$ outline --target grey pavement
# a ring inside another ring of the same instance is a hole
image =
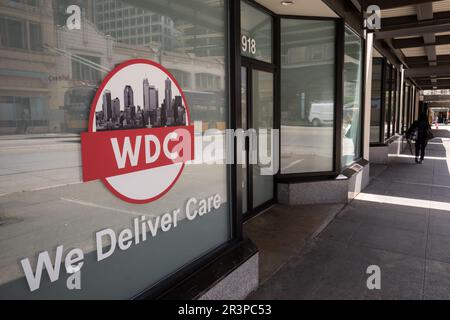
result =
[[[308,242],[305,249],[295,255],[251,295],[248,299],[450,299],[450,132],[448,127],[440,127],[427,149],[427,156],[423,164],[417,166],[408,150],[397,155],[391,155],[388,167],[374,166],[371,183],[357,198],[344,208],[319,236]],[[381,290],[368,290],[366,268],[371,265],[378,265],[381,270]]]

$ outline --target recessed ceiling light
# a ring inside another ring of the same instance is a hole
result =
[[[284,0],[279,3],[284,6],[288,6],[294,4],[294,1],[290,0]]]

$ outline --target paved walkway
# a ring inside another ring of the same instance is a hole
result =
[[[345,207],[329,226],[299,254],[295,256],[253,294],[248,298],[253,299],[450,299],[450,132],[443,128],[435,132],[436,136],[427,148],[427,156],[423,164],[417,166],[408,151],[398,156],[392,155],[390,164],[386,169],[373,178],[371,184],[352,203]],[[381,270],[381,290],[369,290],[366,283],[369,276],[366,272],[369,265],[378,265]]]

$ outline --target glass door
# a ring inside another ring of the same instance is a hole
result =
[[[242,206],[244,215],[249,217],[257,213],[272,203],[274,198],[274,176],[263,169],[269,167],[271,163],[269,159],[271,155],[271,141],[274,119],[274,75],[273,71],[260,69],[252,64],[245,64],[241,69],[241,92],[242,102],[241,104],[242,130],[248,130],[248,136],[255,132],[257,145],[256,152],[256,161],[250,161],[250,156],[253,151],[248,149],[252,145],[246,137],[245,150],[245,162],[242,166]]]

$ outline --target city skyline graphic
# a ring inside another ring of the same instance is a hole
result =
[[[126,67],[119,71],[110,79],[101,94],[97,102],[95,110],[95,131],[132,129],[173,126],[183,126],[189,123],[188,115],[183,97],[177,86],[168,75],[162,70],[154,66],[143,64],[139,64]]]

